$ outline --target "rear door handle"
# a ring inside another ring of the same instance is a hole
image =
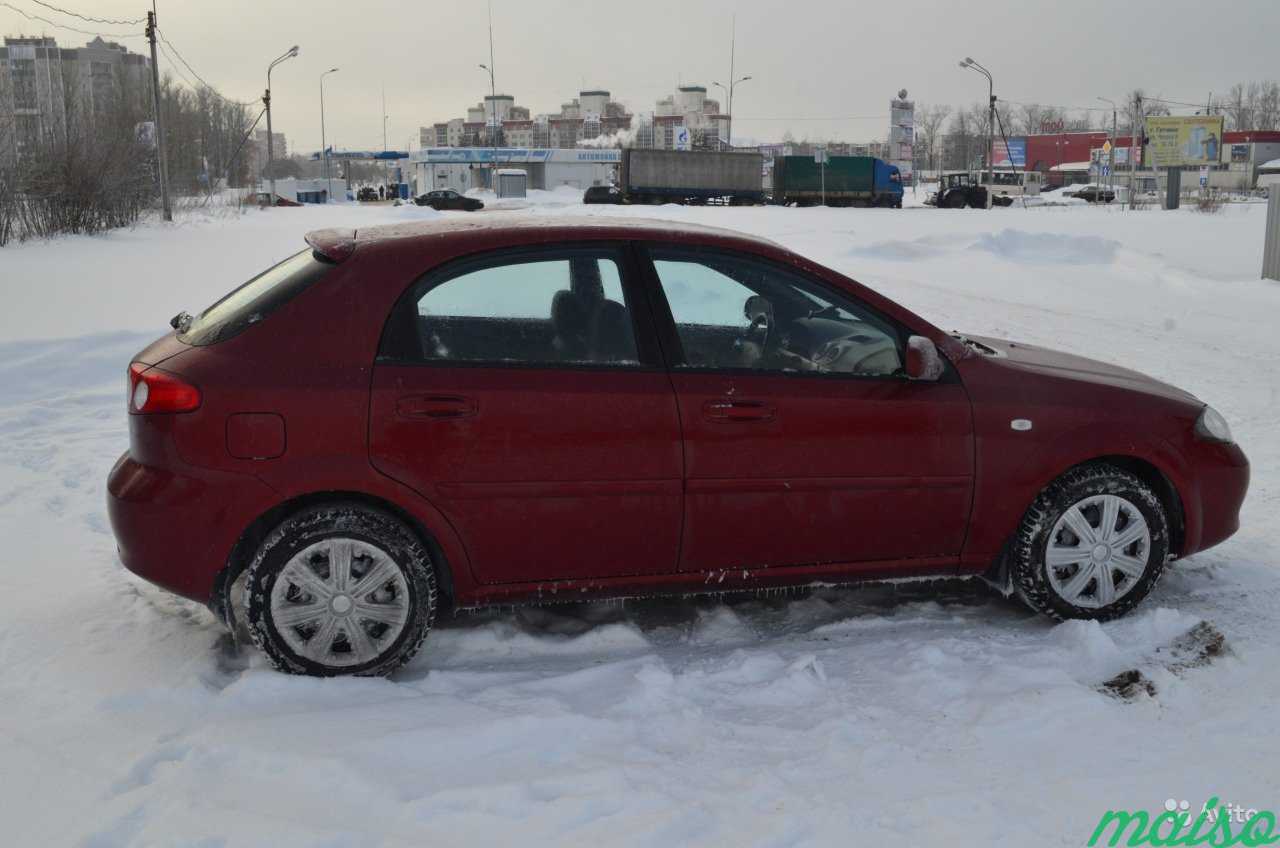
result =
[[[712,400],[703,405],[703,412],[705,417],[714,421],[764,421],[774,419],[776,412],[775,405],[763,401],[745,400]]]
[[[461,396],[443,395],[414,395],[400,397],[396,404],[397,415],[402,418],[413,420],[427,420],[460,418],[476,415],[479,406],[473,399]]]

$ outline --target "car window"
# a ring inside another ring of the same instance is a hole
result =
[[[843,297],[800,274],[751,257],[726,254],[710,256],[654,251],[654,266],[673,318],[684,358],[678,367],[842,374],[871,377],[897,376],[903,372],[902,332],[896,325],[851,298]]]
[[[583,252],[557,258],[513,260],[462,273],[429,288],[413,302],[417,349],[423,360],[542,364],[552,363],[639,365],[630,304],[624,293],[619,262],[611,255]]]
[[[334,266],[308,248],[258,275],[234,290],[196,316],[178,337],[181,342],[198,346],[211,344],[228,339],[261,321],[324,276]]]

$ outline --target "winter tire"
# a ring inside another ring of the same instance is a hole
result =
[[[1135,475],[1109,464],[1099,463],[1074,468],[1047,487],[1025,513],[1011,549],[1011,576],[1015,590],[1030,607],[1057,619],[1109,620],[1127,614],[1149,594],[1163,572],[1169,553],[1169,531],[1165,508],[1156,493]]]
[[[416,535],[400,521],[385,513],[357,504],[338,504],[308,508],[288,518],[266,538],[246,572],[245,599],[249,629],[254,642],[281,671],[316,676],[386,676],[405,663],[418,651],[431,626],[437,603],[436,578],[428,553]]]

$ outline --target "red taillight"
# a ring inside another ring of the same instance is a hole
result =
[[[201,395],[198,389],[175,375],[135,361],[129,368],[129,393],[128,406],[131,413],[147,414],[160,413],[181,413],[193,411],[201,405]]]

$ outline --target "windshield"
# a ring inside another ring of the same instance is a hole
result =
[[[298,294],[317,281],[332,267],[331,263],[307,249],[278,264],[242,285],[199,314],[177,335],[180,341],[193,345],[209,345],[235,336],[250,326],[263,320]]]

